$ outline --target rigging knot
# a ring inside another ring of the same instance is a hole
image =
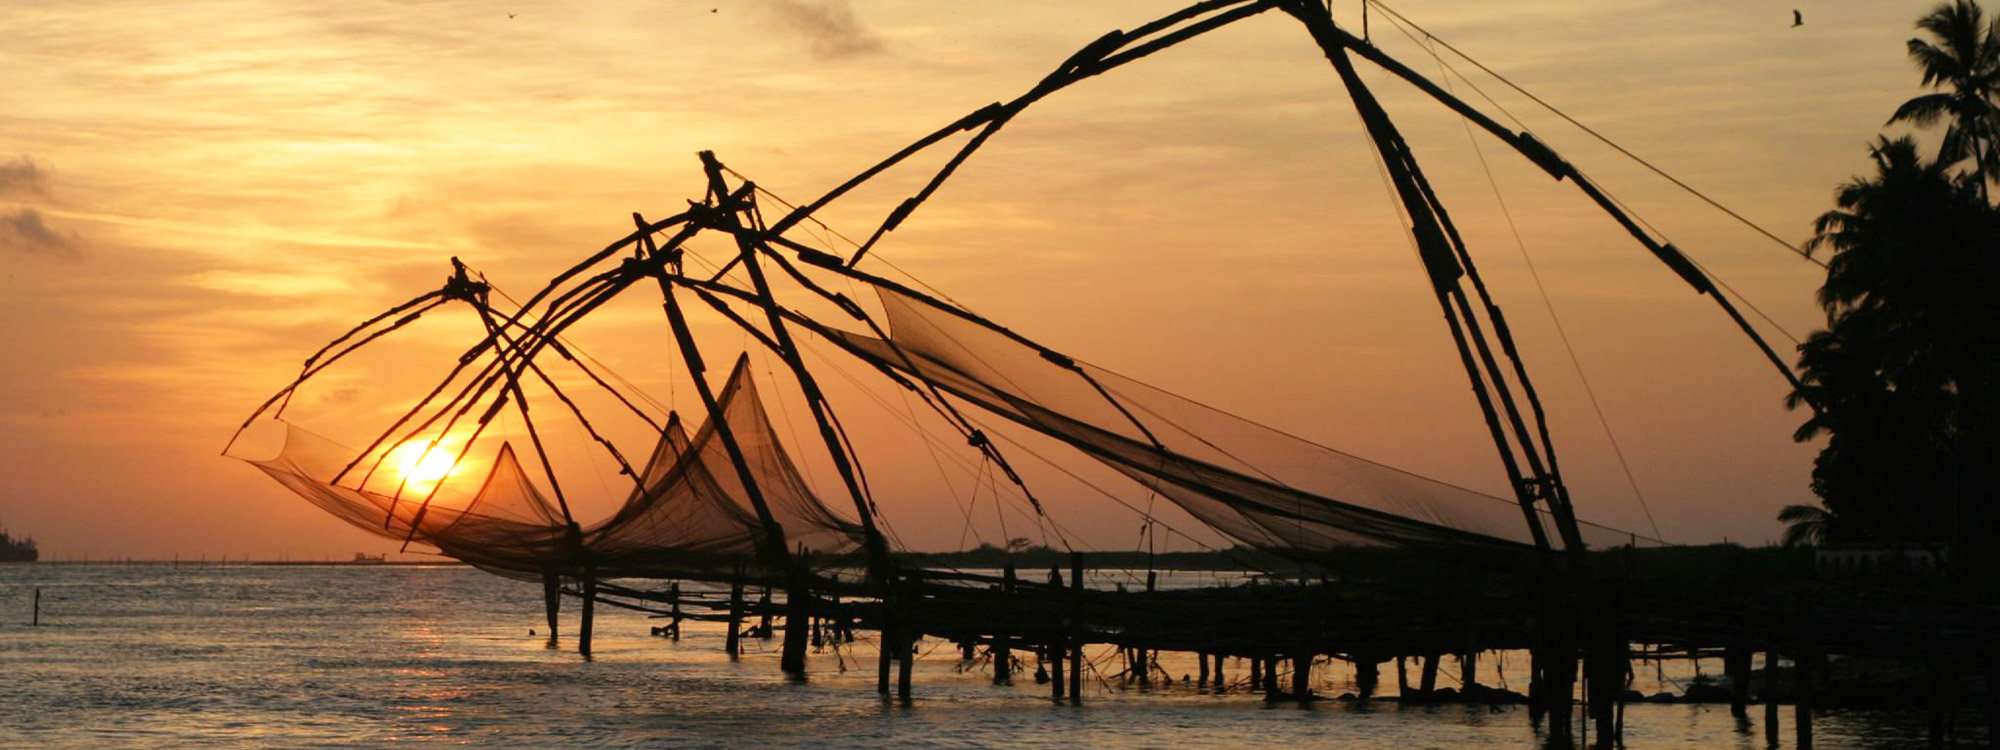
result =
[[[454,257],[450,259],[454,269],[453,275],[447,279],[440,293],[445,298],[477,303],[485,298],[490,288],[488,284],[482,281],[476,281],[471,278],[466,267],[459,258]]]

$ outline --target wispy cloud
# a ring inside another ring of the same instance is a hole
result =
[[[768,5],[784,26],[806,37],[814,54],[824,57],[844,57],[879,52],[883,47],[879,37],[860,22],[846,0],[822,0],[818,3],[804,0],[769,0]]]
[[[74,232],[65,234],[50,228],[44,221],[41,212],[30,208],[22,208],[6,214],[0,214],[0,251],[49,257],[77,262],[85,258],[82,238]]]
[[[32,159],[24,155],[12,160],[0,164],[0,198],[13,199],[46,198],[46,186],[48,174]]]

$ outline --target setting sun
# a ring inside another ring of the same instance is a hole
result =
[[[429,484],[444,479],[453,469],[453,457],[441,448],[429,448],[428,443],[421,441],[410,441],[399,446],[390,453],[390,461],[396,468],[401,480],[412,486]]]

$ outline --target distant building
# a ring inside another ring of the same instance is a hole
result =
[[[1948,546],[1943,544],[1827,544],[1816,548],[1816,568],[1822,577],[1843,578],[1883,576],[1892,577],[1907,575],[1929,576],[1938,574],[1943,568],[1948,557]]]

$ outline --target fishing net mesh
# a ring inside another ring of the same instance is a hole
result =
[[[451,476],[427,476],[403,466],[372,456],[341,476],[358,452],[289,423],[283,447],[275,458],[248,461],[315,505],[357,527],[398,542],[428,545],[442,554],[502,574],[524,577],[589,568],[606,577],[648,577],[720,571],[769,559],[769,533],[713,420],[690,436],[672,414],[630,494],[609,518],[572,529],[560,509],[533,483],[511,444],[502,441],[489,460],[457,459],[469,474],[483,464],[487,472],[475,491]],[[716,401],[756,486],[792,552],[802,550],[831,565],[859,550],[860,527],[824,505],[813,493],[778,440],[747,366],[747,358],[739,359]]]

